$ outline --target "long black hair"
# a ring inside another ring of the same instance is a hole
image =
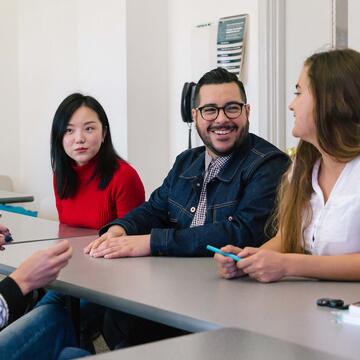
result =
[[[118,167],[118,160],[122,158],[116,152],[113,146],[111,136],[109,124],[107,116],[102,106],[95,98],[78,93],[74,93],[65,98],[61,103],[55,113],[52,125],[51,136],[51,164],[55,179],[56,189],[57,193],[61,199],[73,197],[77,190],[77,177],[72,165],[73,161],[65,152],[63,146],[63,139],[66,129],[71,118],[76,110],[83,106],[87,107],[96,112],[101,123],[105,137],[97,155],[97,159],[95,169],[92,178],[99,178],[98,188],[102,190],[106,188]]]

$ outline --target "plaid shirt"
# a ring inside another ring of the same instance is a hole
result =
[[[8,305],[6,301],[2,295],[0,293],[0,329],[6,326],[8,322],[9,318],[9,312]]]
[[[227,155],[229,156],[217,157],[216,159],[212,159],[209,165],[205,175],[200,195],[200,197],[196,212],[190,226],[191,227],[201,226],[204,225],[206,217],[207,205],[206,192],[208,183],[217,176],[221,169],[225,166],[229,159],[230,159],[231,155]]]

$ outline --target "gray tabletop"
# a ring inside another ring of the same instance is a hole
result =
[[[17,203],[30,202],[34,201],[34,197],[31,195],[24,194],[6,191],[0,190],[0,204],[13,203]]]
[[[344,358],[298,345],[244,330],[231,328],[224,328],[222,329],[183,336],[177,338],[134,347],[88,357],[86,359],[107,360],[117,359],[130,360],[146,359],[157,360],[195,360],[204,359],[209,360],[230,359],[253,360],[265,359],[272,360],[302,360],[306,359],[319,360],[339,360]]]
[[[289,279],[271,284],[261,284],[249,279],[240,279],[229,281],[218,278],[212,258],[178,258],[160,257],[130,258],[109,260],[103,259],[95,259],[83,254],[83,247],[95,237],[70,238],[74,248],[74,254],[69,264],[61,273],[59,279],[52,284],[53,288],[68,294],[81,297],[113,308],[194,332],[225,327],[235,327],[288,342],[351,359],[360,359],[360,348],[357,343],[360,336],[360,327],[346,324],[337,323],[330,309],[318,308],[315,303],[317,298],[324,297],[342,298],[346,303],[359,300],[360,288],[358,283],[331,282],[297,279]],[[24,243],[18,246],[8,246],[5,251],[0,253],[0,272],[8,273],[32,252],[53,242]]]
[[[12,235],[13,240],[11,244],[12,245],[23,242],[35,241],[49,239],[53,239],[84,236],[97,234],[97,231],[93,229],[79,228],[72,227],[58,223],[58,222],[9,212],[0,210],[0,222],[9,228]]]

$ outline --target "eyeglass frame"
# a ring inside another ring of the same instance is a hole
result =
[[[200,107],[196,107],[195,110],[198,110],[203,120],[208,121],[215,121],[218,117],[220,113],[220,110],[222,110],[224,114],[228,119],[232,120],[237,118],[241,116],[243,111],[243,108],[248,104],[235,101],[232,101],[227,103],[222,107],[219,107],[215,105],[208,104]],[[240,114],[234,117],[229,117],[225,110],[226,107],[233,104],[240,105]],[[217,109],[217,113],[215,118],[210,120],[204,118],[202,111],[202,110],[207,107],[211,107]]]

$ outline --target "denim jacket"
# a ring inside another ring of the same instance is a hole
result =
[[[240,247],[251,246],[259,246],[267,240],[264,230],[267,219],[273,210],[277,187],[282,176],[289,166],[289,158],[277,148],[263,139],[253,134],[249,134],[248,138],[232,155],[230,159],[215,178],[207,186],[207,208],[205,225],[189,228],[197,208],[205,172],[205,146],[185,151],[178,156],[173,167],[160,187],[154,191],[147,202],[131,211],[123,218],[115,220],[100,230],[101,235],[112,225],[121,225],[129,235],[151,234],[150,241],[152,255],[187,256],[208,256],[212,255],[206,250],[207,243],[220,248],[229,243]]]

